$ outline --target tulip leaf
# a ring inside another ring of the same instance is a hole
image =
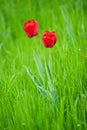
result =
[[[45,90],[37,77],[33,75],[33,74],[29,68],[25,67],[27,73],[33,82],[34,84],[40,92],[42,92],[45,96],[47,94],[47,90]]]
[[[51,72],[48,62],[47,64],[45,60],[45,67],[47,76],[49,81],[52,82],[52,72]]]
[[[53,83],[53,78],[52,67],[50,63],[50,62],[49,60],[49,65],[45,60],[45,66],[46,72],[48,79],[48,84],[49,90],[52,96],[52,102],[58,101],[58,94],[56,88]]]
[[[45,82],[44,79],[44,70],[43,66],[36,53],[34,51],[34,60],[39,74],[42,81]]]
[[[33,75],[29,68],[25,67],[27,73],[33,82],[36,87],[40,93],[41,94],[45,96],[45,97],[49,96],[51,102],[55,101],[54,100],[53,95],[47,90],[43,87],[37,77]]]
[[[51,61],[49,60],[48,64],[50,72],[51,77],[53,77],[53,70]]]
[[[53,101],[58,101],[58,97],[59,99],[58,94],[56,87],[50,82],[48,82],[48,84],[49,90],[52,96],[52,101],[55,102]]]
[[[41,84],[41,81],[33,74],[29,68],[25,67],[27,73],[31,79],[35,86],[42,95],[47,97],[48,96],[50,100],[51,103],[54,103],[58,101],[58,94],[56,88],[53,84],[53,78],[52,67],[50,63],[50,60],[48,64],[45,60],[45,68],[48,80],[48,88],[50,89],[46,90],[44,87],[42,82]],[[41,78],[42,78],[42,76],[44,73],[42,75],[41,71],[43,72],[44,72],[44,69],[41,63],[36,54],[35,52],[34,54],[34,58],[38,71]],[[44,77],[42,80],[44,81]],[[42,70],[40,71],[39,68]],[[41,66],[39,67],[37,66]]]

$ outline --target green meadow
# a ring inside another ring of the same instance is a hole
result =
[[[85,0],[22,0],[0,0],[0,130],[87,130],[87,1]],[[37,36],[32,38],[28,38],[23,30],[23,26],[26,21],[33,19],[37,21],[39,25],[39,32]],[[56,31],[57,35],[57,42],[53,48],[45,48],[42,42],[41,38],[45,30]]]

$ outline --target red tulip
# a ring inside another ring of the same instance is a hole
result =
[[[38,23],[34,20],[27,20],[29,21],[25,22],[23,28],[28,37],[32,38],[32,37],[37,35],[38,33]]]
[[[45,47],[50,48],[51,48],[55,45],[57,38],[56,32],[52,32],[46,31],[45,32],[42,37],[42,40]]]

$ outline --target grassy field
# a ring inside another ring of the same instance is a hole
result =
[[[0,130],[87,130],[87,12],[86,8],[87,4],[86,0],[31,0],[0,0]],[[39,25],[39,32],[38,36],[29,39],[24,32],[22,28],[24,23],[30,19],[34,19],[38,21]],[[56,31],[57,35],[57,43],[53,48],[49,49],[44,47],[42,43],[41,38],[45,30]]]

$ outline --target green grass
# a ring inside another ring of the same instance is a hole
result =
[[[11,0],[1,0],[0,3],[0,130],[87,130],[87,12],[86,7],[87,3],[86,0],[49,0]],[[29,19],[34,19],[38,21],[39,25],[39,33],[37,37],[30,39],[26,36],[22,28],[24,22]],[[58,39],[56,44],[53,48],[49,49],[44,47],[41,40],[41,37],[45,30],[56,31]]]

